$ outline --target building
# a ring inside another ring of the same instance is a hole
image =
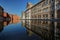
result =
[[[25,15],[26,19],[31,19],[31,7],[33,6],[32,3],[28,2],[26,8],[27,8],[25,12]]]
[[[54,9],[53,11],[54,7],[54,3],[53,5],[54,1],[52,0],[43,0],[33,6],[31,9],[32,12],[31,17],[31,18],[38,19],[50,19],[54,18]],[[52,2],[53,2],[53,3],[52,4]],[[52,10],[52,8],[53,8],[53,9]]]
[[[13,23],[13,15],[11,14],[9,14],[10,18],[10,24]]]
[[[4,12],[3,15],[3,17],[7,17],[7,12]]]
[[[0,21],[3,21],[3,14],[4,10],[0,5]]]
[[[27,4],[27,7],[25,12],[25,18],[26,18],[26,27],[33,30],[37,29],[38,30],[37,28],[34,27],[38,27],[38,28],[41,27],[40,29],[41,29],[42,32],[41,34],[43,35],[43,34],[45,34],[44,32],[46,32],[47,29],[48,33],[53,34],[54,30],[55,27],[54,27],[55,25],[54,25],[55,23],[51,22],[48,21],[48,22],[47,21],[41,21],[40,19],[44,20],[47,19],[47,20],[52,20],[52,19],[54,20],[54,19],[60,19],[60,16],[59,15],[60,15],[60,0],[41,0],[40,2],[37,3],[38,3],[32,6],[29,6],[31,3],[29,3]],[[57,32],[57,30],[59,30],[60,29],[59,26],[58,26],[58,29],[57,26],[56,26],[56,30],[55,31]],[[52,37],[49,35],[46,34],[47,36],[51,37],[51,39],[53,38],[54,35]],[[56,25],[59,25],[60,22],[56,23]],[[30,19],[33,19],[33,20],[30,20]],[[56,36],[58,36],[58,34]],[[40,25],[40,24],[42,24]],[[47,28],[45,29],[45,28]],[[34,20],[35,19],[35,20]],[[42,26],[41,25],[42,25]],[[32,29],[33,28],[33,29]],[[36,32],[37,32],[37,31]],[[40,31],[39,31],[40,32]],[[52,32],[53,31],[53,32]],[[58,32],[59,33],[59,32]],[[44,37],[44,36],[43,36]],[[58,37],[57,38],[58,38]]]
[[[12,23],[16,23],[20,22],[20,17],[19,16],[15,14],[13,15],[14,14],[9,14],[10,18],[10,25]]]
[[[31,21],[30,22],[31,16],[31,7],[33,6],[32,3],[28,2],[26,8],[27,8],[25,12],[25,14],[26,21],[25,21],[27,25],[28,23],[27,27],[28,26],[30,25]],[[29,28],[30,28],[31,27],[29,27]]]
[[[6,21],[7,16],[7,12],[5,12],[3,13],[4,21]]]
[[[3,16],[4,9],[0,6],[0,16]]]
[[[13,23],[17,23],[20,22],[20,17],[19,16],[15,14],[14,16],[13,14]]]
[[[32,6],[32,3],[27,3],[27,7],[25,12],[26,16],[26,19],[50,19],[59,18],[59,16],[58,18],[59,14],[56,14],[60,12],[59,10],[58,11],[57,13],[55,9],[56,9],[60,9],[60,5],[59,7],[60,1],[59,0],[55,1],[57,0],[43,0],[41,1],[36,4]],[[54,7],[54,5],[55,5],[55,6]]]
[[[59,17],[60,13],[60,0],[55,0],[55,19],[60,19],[60,15]]]
[[[6,12],[4,12],[3,15],[4,21],[10,21],[10,17],[8,13]]]
[[[22,12],[22,19],[25,19],[25,12]]]

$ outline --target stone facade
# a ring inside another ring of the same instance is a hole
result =
[[[43,0],[34,5],[31,4],[33,3],[27,3],[27,7],[25,13],[26,19],[53,19],[60,18],[59,14],[60,16],[59,12],[60,14],[60,1],[58,0]]]
[[[32,11],[31,18],[36,19],[51,19],[52,18],[54,14],[53,15],[53,11],[52,7],[53,9],[52,5],[54,5],[49,1],[51,0],[43,0],[41,1],[35,5],[31,8]],[[52,2],[53,2],[53,1],[52,0]]]
[[[60,0],[55,0],[55,19],[60,19],[60,15],[59,17],[60,13]]]
[[[22,12],[22,19],[25,19],[25,12]]]

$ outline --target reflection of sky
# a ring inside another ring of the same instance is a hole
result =
[[[22,27],[21,23],[17,23],[19,24],[11,24],[5,27],[4,28],[2,32],[0,32],[0,40],[33,40],[34,39],[35,40],[36,37],[36,39],[40,38],[35,35],[31,37],[29,37],[26,33],[26,28]]]
[[[4,7],[2,8],[4,8],[6,12],[13,14],[16,14],[21,15],[21,11],[25,10],[26,8],[26,3],[28,2],[32,2],[34,4],[38,2],[39,1],[41,0],[0,0],[0,5]]]

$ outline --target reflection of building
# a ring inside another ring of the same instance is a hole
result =
[[[21,20],[23,26],[25,26],[25,20]]]
[[[55,28],[56,26],[55,31],[55,38],[58,40],[60,39],[60,22],[55,22]]]
[[[55,26],[53,22],[49,21],[47,21],[35,20],[31,21],[33,20],[29,20],[32,22],[30,25],[26,24],[26,22],[25,23],[26,25],[25,26],[26,28],[34,32],[35,33],[36,33],[42,37],[43,39],[50,40],[48,39],[52,40],[54,37],[54,28],[53,27]]]
[[[32,30],[37,33],[44,38],[49,39],[49,38],[52,39],[53,35],[54,34],[52,34],[54,29],[53,28],[53,23],[50,21],[44,21],[38,20],[34,20],[32,21],[31,19],[32,24],[31,25],[31,30]]]
[[[3,29],[3,22],[0,22],[0,33]]]
[[[30,30],[26,29],[26,31],[28,35],[28,36],[32,36],[33,34],[34,33]]]
[[[3,22],[3,25],[6,26],[9,24],[7,22]]]

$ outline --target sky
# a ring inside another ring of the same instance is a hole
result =
[[[16,15],[21,16],[23,10],[24,12],[26,9],[27,2],[31,2],[33,5],[39,2],[41,0],[0,0],[0,4],[4,9],[4,11],[9,13],[10,14],[18,14]]]

